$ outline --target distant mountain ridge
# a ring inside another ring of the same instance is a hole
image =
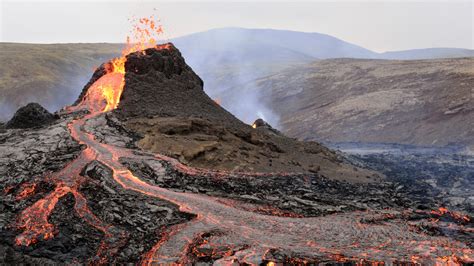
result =
[[[300,32],[284,30],[262,29],[222,28],[188,35],[172,40],[182,52],[188,63],[204,80],[206,92],[212,97],[222,102],[224,107],[246,123],[251,123],[258,117],[263,118],[274,126],[278,127],[280,122],[279,115],[272,111],[271,103],[266,103],[264,96],[255,85],[256,79],[283,72],[288,68],[300,66],[319,60],[338,58],[380,59],[406,59],[410,58],[423,59],[431,59],[443,57],[461,57],[474,56],[474,50],[450,48],[441,49],[437,48],[377,53],[334,37],[325,34]],[[245,94],[237,93],[233,99],[225,98],[229,95],[228,90],[235,90],[243,86],[253,88],[247,89]],[[286,84],[290,90],[293,84]]]
[[[284,55],[291,55],[295,57],[289,60],[306,58],[310,60],[343,57],[372,58],[377,54],[365,48],[341,40],[326,34],[301,32],[285,30],[261,29],[227,28],[221,28],[198,33],[192,34],[174,39],[173,42],[185,50],[184,53],[196,48],[205,52],[200,55],[207,55],[207,52],[215,53],[218,52],[233,51],[242,55],[246,58],[252,56],[262,57],[271,61],[288,60]],[[272,55],[267,58],[270,53]]]
[[[474,57],[474,50],[450,48],[435,48],[388,52],[379,54],[359,46],[325,34],[300,32],[284,30],[229,28],[221,28],[192,34],[171,40],[181,51],[188,64],[203,78],[205,91],[212,97],[218,99],[226,90],[250,83],[259,78],[280,72],[289,67],[304,65],[320,59],[339,58],[343,57],[377,59],[426,59],[446,57]],[[8,120],[19,107],[31,101],[39,102],[52,112],[72,102],[92,73],[105,59],[120,55],[123,44],[96,43],[92,44],[44,44],[0,43],[0,120]],[[225,107],[246,122],[252,122],[256,114],[264,117],[274,125],[278,125],[278,118],[272,117],[272,113],[262,102],[258,91],[252,91],[253,94],[243,95],[230,106]]]
[[[402,60],[419,59],[429,59],[461,57],[470,57],[474,56],[474,50],[461,48],[433,48],[413,49],[397,51],[389,51],[378,53],[365,48],[337,38],[329,35],[313,32],[302,32],[286,30],[264,29],[226,28],[220,28],[207,31],[190,34],[185,36],[176,38],[172,40],[177,46],[181,46],[184,54],[196,49],[204,52],[199,55],[190,55],[192,61],[197,57],[213,58],[207,54],[211,49],[213,53],[234,51],[242,55],[252,49],[259,48],[258,56],[272,61],[306,59],[312,60],[317,59],[344,58],[377,59],[398,59]],[[251,56],[256,54],[255,49],[244,58]],[[273,51],[278,50],[281,54],[269,53]],[[292,54],[293,58],[284,57]]]

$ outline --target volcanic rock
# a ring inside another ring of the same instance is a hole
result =
[[[271,126],[271,125],[264,120],[260,118],[256,120],[255,121],[252,125],[253,128],[258,129],[262,129],[267,130],[273,133],[277,134],[281,134],[282,133]]]
[[[39,127],[50,124],[52,122],[57,118],[38,103],[30,103],[18,109],[11,120],[7,122],[6,127],[9,128],[30,128]]]
[[[109,118],[115,117],[122,122],[126,132],[136,137],[137,145],[145,150],[170,156],[189,166],[219,170],[259,172],[292,172],[319,173],[333,179],[369,182],[378,178],[375,172],[364,169],[359,169],[341,160],[338,155],[316,142],[302,142],[286,137],[262,120],[262,127],[255,129],[239,120],[209,97],[203,90],[204,83],[199,77],[186,63],[179,50],[170,43],[127,55],[125,66],[125,83],[118,107]],[[84,95],[90,85],[106,73],[107,64],[103,64],[95,73],[80,95]]]
[[[263,127],[267,127],[271,128],[271,127],[268,123],[263,120],[263,119],[260,118],[256,120],[255,121],[253,124],[254,127],[256,128]]]
[[[143,53],[139,52],[128,55],[125,65],[125,85],[117,112],[122,117],[149,117],[153,116],[168,117],[193,117],[206,119],[220,124],[244,126],[244,124],[237,119],[231,114],[221,107],[204,93],[203,86],[203,82],[191,68],[186,63],[180,52],[173,45],[169,45],[167,49],[146,49]]]

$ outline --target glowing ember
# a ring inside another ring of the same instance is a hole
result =
[[[35,183],[28,184],[28,183],[22,185],[22,190],[17,194],[16,198],[17,200],[21,200],[26,198],[33,194],[35,192],[37,184]]]

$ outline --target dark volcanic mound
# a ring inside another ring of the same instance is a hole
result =
[[[166,117],[172,117],[199,118],[234,126],[245,126],[245,124],[221,107],[204,92],[202,79],[187,65],[179,50],[170,43],[163,45],[163,49],[152,48],[129,54],[125,64],[125,84],[116,113],[122,119],[141,117],[151,117],[155,116]],[[74,104],[78,104],[92,84],[106,74],[110,63],[103,63],[94,73],[90,81],[86,84],[79,97]]]
[[[30,103],[18,109],[11,120],[6,123],[6,128],[30,128],[39,127],[50,124],[52,122],[57,118],[38,103]]]
[[[262,126],[255,129],[239,120],[209,97],[204,91],[203,82],[199,77],[186,63],[179,50],[169,43],[161,46],[129,54],[125,64],[125,83],[118,107],[113,113],[119,118],[126,130],[139,138],[137,145],[142,149],[176,158],[182,163],[195,167],[219,170],[253,172],[272,172],[317,173],[331,178],[362,182],[368,182],[378,179],[373,171],[357,168],[345,162],[335,153],[316,142],[302,142],[286,137],[262,121]],[[92,84],[107,72],[108,63],[96,70],[91,80],[84,89],[82,96]]]
[[[150,48],[142,52],[138,52],[128,55],[125,65],[126,72],[125,77],[125,86],[118,109],[115,111],[122,117],[148,117],[152,116],[171,117],[190,117],[201,118],[226,125],[243,126],[244,124],[206,95],[203,89],[203,82],[199,76],[187,65],[179,50],[170,44],[168,49],[160,49]]]

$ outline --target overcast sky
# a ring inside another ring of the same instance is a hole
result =
[[[133,15],[137,16],[158,15],[161,19],[169,38],[215,28],[230,27],[289,29],[299,31],[325,33],[378,52],[418,48],[437,47],[453,47],[474,49],[473,22],[474,5],[473,0],[416,2],[412,1],[341,1],[323,2],[319,1],[303,2],[286,1],[281,2],[259,1],[238,2],[222,1],[216,2],[190,1],[145,1],[141,0],[117,1],[82,1],[0,0],[0,42],[54,43],[61,42],[123,42],[130,28],[128,18]]]

